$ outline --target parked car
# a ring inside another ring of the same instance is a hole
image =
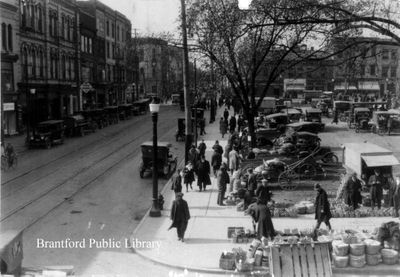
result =
[[[267,125],[270,128],[275,128],[279,130],[284,131],[286,124],[290,123],[288,115],[283,113],[276,113],[268,115],[265,118]]]
[[[157,142],[157,172],[161,173],[167,178],[174,172],[177,166],[177,157],[172,154],[170,150],[171,144],[166,142]],[[143,142],[141,146],[142,154],[142,161],[139,167],[140,177],[143,178],[146,171],[152,172],[153,166],[153,142]]]
[[[300,119],[302,115],[302,113],[301,109],[292,108],[289,108],[281,110],[281,112],[289,117],[290,122],[298,122]]]
[[[65,126],[63,120],[50,120],[44,121],[39,123],[34,129],[33,134],[29,138],[28,147],[43,146],[48,149],[55,144],[63,144],[65,136],[64,134]]]
[[[300,132],[304,131],[318,134],[317,133],[324,130],[324,125],[323,123],[315,122],[294,122],[296,123],[291,123],[286,125],[286,132]]]
[[[317,122],[321,123],[322,121],[321,116],[322,118],[322,112],[320,109],[316,108],[304,108],[304,113],[303,111],[304,117],[304,121],[309,122]]]
[[[91,123],[89,120],[85,119],[83,115],[81,114],[77,114],[75,115],[69,116],[64,118],[65,128],[65,135],[68,136],[74,136],[78,135],[80,136],[84,136],[86,132],[95,132],[96,130],[96,125]]]
[[[395,133],[400,133],[400,111],[393,109],[392,109],[388,111],[377,111],[373,112],[372,121],[371,123],[372,127],[372,132],[380,135],[387,134],[389,135]]]
[[[354,108],[353,116],[349,118],[349,127],[351,127],[353,123],[354,125],[356,133],[357,132],[361,130],[370,130],[370,126],[369,123],[371,115],[370,110],[369,108],[361,107],[357,107],[359,108]]]

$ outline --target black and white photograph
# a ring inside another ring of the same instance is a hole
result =
[[[400,0],[0,0],[1,48],[1,106],[0,275],[7,277],[208,277],[228,276],[249,277],[309,277],[400,276]]]

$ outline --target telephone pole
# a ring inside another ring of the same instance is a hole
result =
[[[190,102],[191,104],[189,85],[189,64],[188,51],[187,36],[186,13],[185,0],[181,0],[181,7],[182,27],[183,49],[183,81],[184,89],[185,111],[185,135],[186,133],[185,140],[185,165],[188,161],[188,152],[192,142],[192,128]]]

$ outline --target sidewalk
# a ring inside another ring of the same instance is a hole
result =
[[[217,199],[218,191],[215,178],[211,175],[212,185],[208,187],[207,191],[199,192],[195,182],[192,189],[188,193],[184,187],[184,198],[188,203],[191,216],[185,236],[185,243],[178,241],[175,228],[168,231],[171,221],[169,217],[171,204],[175,197],[168,181],[162,192],[165,199],[164,209],[160,218],[150,218],[147,213],[133,233],[131,238],[143,241],[160,241],[160,248],[136,248],[135,252],[145,258],[163,265],[180,269],[186,269],[190,271],[218,274],[233,274],[233,272],[219,269],[219,259],[222,252],[240,247],[246,251],[250,244],[232,244],[227,237],[227,229],[231,226],[242,226],[246,229],[252,229],[251,219],[242,212],[236,211],[236,206],[217,206]],[[391,217],[371,218],[335,218],[330,221],[336,230],[347,229],[372,230],[383,222],[392,221]],[[373,267],[360,269],[350,268],[334,270],[335,276],[350,275],[365,275],[365,273],[387,276],[391,274],[399,276],[400,266],[391,266]],[[311,228],[315,225],[314,215],[307,215],[296,218],[272,218],[275,230],[282,230],[286,228],[292,229],[296,227],[300,229]],[[210,161],[212,153],[212,146],[217,138],[223,148],[226,144],[227,136],[223,140],[219,132],[219,126],[220,110],[214,123],[206,126],[207,134],[203,137],[207,145],[206,159]]]

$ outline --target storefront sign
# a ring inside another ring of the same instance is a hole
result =
[[[93,90],[93,88],[91,84],[87,82],[84,82],[80,87],[80,88],[84,93],[88,93],[89,91]]]
[[[15,103],[3,103],[3,111],[14,111],[15,109]]]

